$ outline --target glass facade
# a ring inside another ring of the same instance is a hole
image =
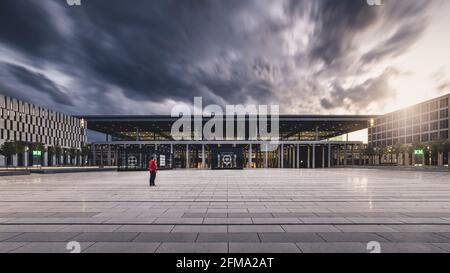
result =
[[[391,113],[382,116],[373,120],[369,126],[369,144],[373,147],[384,147],[393,146],[399,144],[427,143],[442,139],[449,139],[449,104],[450,94],[434,99]]]

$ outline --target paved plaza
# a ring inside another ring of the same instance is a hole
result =
[[[450,172],[419,172],[361,169],[274,169],[270,170],[212,171],[208,170],[175,170],[158,172],[157,187],[148,188],[148,174],[144,172],[103,172],[60,174],[33,174],[29,176],[14,176],[0,177],[0,252],[66,252],[67,242],[74,241],[81,243],[81,252],[215,252],[219,253],[252,252],[368,252],[367,243],[373,241],[380,242],[382,252],[450,252]]]

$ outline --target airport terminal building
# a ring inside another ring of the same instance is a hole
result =
[[[279,120],[279,141],[274,144],[261,137],[251,138],[249,130],[252,119],[259,118],[246,116],[244,121],[246,130],[245,135],[228,137],[220,140],[176,140],[172,137],[171,128],[178,118],[167,116],[84,116],[88,129],[103,133],[105,137],[104,141],[97,141],[91,144],[93,165],[117,165],[122,170],[145,169],[150,156],[156,155],[159,168],[194,168],[217,169],[270,168],[326,168],[334,166],[360,165],[362,158],[361,153],[364,143],[357,141],[347,141],[343,135],[367,128],[374,116],[320,116],[298,115],[280,115]],[[202,117],[202,125],[206,124],[210,118]],[[234,117],[237,125],[239,117]],[[269,116],[267,124],[272,124]],[[260,124],[258,120],[254,120],[255,124]]]

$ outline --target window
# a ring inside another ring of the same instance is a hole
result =
[[[445,120],[441,120],[440,123],[440,129],[447,129],[449,126],[449,120],[447,119]]]
[[[413,137],[409,136],[407,137],[406,138],[406,143],[409,143],[407,144],[412,143],[412,138]]]
[[[430,109],[431,111],[439,109],[438,108],[438,101],[434,101],[430,103]]]
[[[412,127],[407,127],[406,130],[406,135],[411,135],[412,133]]]
[[[430,140],[433,141],[438,140],[439,136],[438,138],[438,134],[436,131],[435,133],[431,133],[430,136]]]
[[[448,98],[443,98],[445,99],[441,99],[440,102],[440,106],[441,108],[448,107],[449,105],[449,103]]]
[[[434,121],[432,120],[438,120],[439,116],[438,117],[438,112],[436,111],[437,112],[432,112],[430,115],[430,120]]]
[[[443,118],[447,118],[449,116],[449,112],[448,108],[446,109],[442,109],[440,112],[440,116],[441,120]]]
[[[434,122],[430,124],[430,131],[433,131],[438,130],[438,122]]]

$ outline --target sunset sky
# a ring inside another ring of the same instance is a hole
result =
[[[309,114],[381,114],[450,92],[450,0],[382,0],[382,6],[369,6],[365,0],[260,0],[194,1],[184,0],[138,1],[82,0],[82,6],[68,6],[64,0],[1,0],[0,5],[0,93],[71,114],[169,114],[172,107],[178,104],[192,104],[194,96],[203,96],[204,103],[229,104],[279,104],[282,113]]]

